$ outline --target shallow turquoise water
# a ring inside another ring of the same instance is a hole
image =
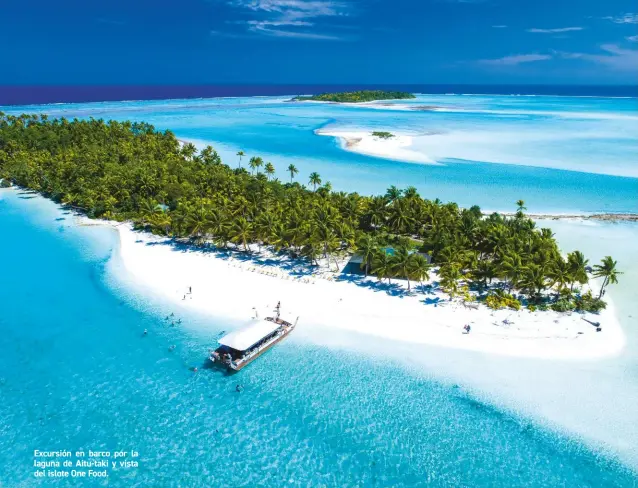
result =
[[[420,95],[416,100],[398,103],[394,108],[380,109],[323,104],[288,103],[286,98],[271,97],[66,104],[3,108],[7,113],[46,112],[52,116],[110,118],[121,120],[143,120],[163,129],[170,129],[180,138],[214,144],[228,164],[237,165],[236,151],[242,148],[249,156],[260,155],[276,166],[280,180],[289,181],[284,169],[292,162],[300,169],[298,180],[306,183],[309,174],[315,170],[336,189],[367,194],[384,192],[389,185],[401,187],[413,185],[426,197],[458,202],[462,207],[477,204],[488,210],[511,210],[518,199],[524,199],[530,212],[638,212],[638,99],[548,97]],[[436,166],[387,160],[344,151],[334,138],[316,135],[314,131],[325,127],[341,130],[387,130],[416,135],[435,134],[420,140],[418,149],[442,164]],[[407,111],[403,109],[412,105],[439,107],[442,111]]]
[[[184,317],[187,327],[170,329],[162,318],[168,311],[160,304],[121,287],[107,266],[117,243],[112,231],[101,227],[74,227],[71,215],[61,215],[51,204],[5,191],[0,195],[0,254],[4,256],[0,292],[2,307],[0,326],[0,486],[82,486],[77,482],[33,479],[32,456],[33,449],[138,449],[141,467],[125,476],[112,473],[108,486],[368,486],[375,487],[459,486],[594,487],[635,486],[636,475],[612,460],[593,453],[574,440],[537,428],[530,422],[473,399],[462,389],[413,374],[390,362],[346,354],[305,344],[292,337],[234,378],[205,369],[193,374],[188,367],[200,365],[214,337],[196,332],[200,317]],[[240,395],[233,390],[239,381],[246,388]]]

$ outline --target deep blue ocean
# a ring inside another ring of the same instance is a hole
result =
[[[0,487],[73,486],[153,487],[243,486],[366,487],[635,487],[636,475],[610,458],[591,451],[575,440],[538,427],[531,421],[482,402],[463,389],[405,369],[386,360],[309,345],[291,338],[235,377],[202,368],[206,352],[216,337],[196,333],[198,317],[182,317],[187,327],[169,328],[163,317],[170,311],[161,303],[126,288],[112,272],[117,240],[114,230],[98,226],[77,226],[71,215],[32,195],[4,190],[0,194],[0,253],[4,257],[0,282],[0,450]],[[34,478],[33,449],[138,450],[140,468],[112,474],[104,482]],[[234,391],[238,381],[245,387],[242,393]],[[189,368],[199,366],[197,374]]]
[[[459,84],[380,84],[376,85],[354,84],[290,84],[286,85],[266,84],[257,85],[251,84],[214,85],[128,85],[118,86],[84,85],[0,86],[0,105],[14,105],[71,102],[79,102],[192,98],[268,96],[277,96],[295,94],[312,94],[328,92],[361,90],[365,89],[398,90],[416,93],[443,94],[451,93],[462,94],[535,95],[583,96],[610,97],[638,97],[638,86],[596,85],[485,85]]]

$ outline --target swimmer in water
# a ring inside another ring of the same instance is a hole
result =
[[[244,389],[243,388],[241,385],[237,384],[236,387],[236,392],[240,392]]]
[[[176,347],[175,345],[171,345],[169,348],[169,352],[170,351],[172,352]]]
[[[147,329],[144,329],[143,334],[144,335],[146,336],[148,333]]]

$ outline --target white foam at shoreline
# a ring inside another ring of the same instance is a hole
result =
[[[194,311],[237,323],[249,320],[257,309],[263,317],[280,300],[289,318],[300,316],[300,327],[347,330],[390,340],[471,350],[509,356],[583,360],[616,356],[624,346],[624,335],[615,317],[613,303],[595,319],[604,324],[604,331],[599,333],[578,314],[503,310],[493,311],[483,306],[475,310],[451,303],[440,293],[398,297],[349,282],[334,282],[328,273],[322,277],[308,276],[296,279],[278,267],[263,266],[231,256],[223,258],[215,252],[177,251],[170,240],[132,231],[128,225],[120,225],[120,256],[123,266],[137,284],[165,299]],[[472,324],[472,334],[462,335],[462,326],[468,323]],[[438,300],[438,305],[424,305],[423,299]],[[507,319],[513,323],[508,326],[502,323]],[[186,294],[190,286],[194,293]]]

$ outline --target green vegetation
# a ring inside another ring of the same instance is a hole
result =
[[[346,103],[344,102],[354,103],[358,103],[382,100],[405,99],[411,99],[416,98],[413,94],[405,92],[393,91],[371,90],[364,90],[362,91],[334,93],[327,93],[310,96],[298,96],[292,99],[298,101],[314,101],[335,102]]]
[[[355,193],[333,192],[316,171],[306,178],[310,190],[293,179],[299,172],[293,164],[287,168],[291,183],[281,183],[275,176],[275,166],[255,156],[249,159],[250,170],[226,166],[210,145],[198,152],[193,144],[181,145],[170,131],[161,132],[144,123],[86,120],[48,119],[46,115],[6,116],[0,112],[0,176],[3,185],[16,184],[83,212],[90,217],[134,222],[137,228],[176,238],[188,238],[195,244],[208,243],[250,252],[252,242],[316,263],[321,256],[326,260],[357,251],[363,256],[362,269],[393,286],[392,278],[408,279],[408,286],[428,278],[431,266],[420,252],[429,254],[438,270],[438,282],[443,290],[465,301],[482,300],[493,308],[526,306],[530,309],[579,310],[599,311],[606,305],[601,299],[606,286],[618,282],[616,263],[610,256],[594,267],[594,275],[604,279],[598,299],[579,292],[579,286],[588,283],[588,260],[577,250],[562,258],[550,229],[537,229],[534,222],[524,215],[524,201],[517,202],[518,212],[511,218],[495,213],[485,217],[477,206],[462,210],[455,204],[421,198],[414,187],[401,190],[393,186],[383,195],[367,197]]]
[[[379,131],[373,131],[372,134],[374,137],[378,137],[384,139],[388,139],[394,137],[394,134],[390,133],[391,132]]]
[[[490,291],[485,300],[485,304],[490,308],[495,309],[510,308],[514,310],[520,310],[521,306],[521,302],[511,295],[507,293],[500,289]]]

